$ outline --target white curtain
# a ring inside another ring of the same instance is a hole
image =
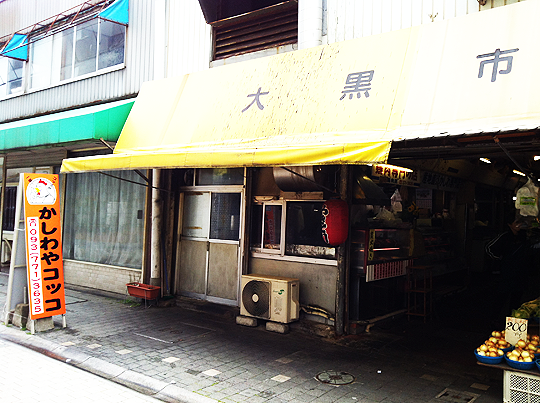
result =
[[[67,174],[63,241],[64,249],[64,258],[96,263],[135,268],[142,268],[145,187],[97,173]],[[121,178],[142,183],[142,179],[132,171],[116,171],[108,173]]]

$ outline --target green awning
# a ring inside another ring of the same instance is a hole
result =
[[[107,141],[117,141],[135,100],[130,99],[62,112],[8,123],[0,124],[0,151],[4,151],[44,146],[65,144],[99,140],[101,138]]]

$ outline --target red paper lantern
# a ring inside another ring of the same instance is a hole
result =
[[[322,209],[322,235],[325,242],[332,246],[340,245],[346,241],[348,234],[348,222],[349,214],[348,205],[344,200],[338,199],[332,199],[325,202]]]

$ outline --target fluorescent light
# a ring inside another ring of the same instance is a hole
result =
[[[513,170],[513,174],[514,173],[521,176],[527,176],[522,172],[517,170]]]
[[[534,161],[536,161],[540,159],[540,155],[535,155],[534,157]]]
[[[479,158],[479,160],[485,163],[489,164],[492,162],[487,158]]]

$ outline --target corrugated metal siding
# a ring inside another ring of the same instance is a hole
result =
[[[0,3],[0,37],[30,26],[35,23],[42,21],[52,16],[56,15],[83,3],[85,0],[56,0],[52,1],[36,0],[6,0]]]
[[[212,47],[211,40],[211,27],[206,22],[200,7],[198,0],[189,0],[175,1],[173,0],[169,2],[169,33],[167,73],[169,77],[177,76],[197,71],[208,69],[210,64]]]
[[[327,44],[396,30],[431,22],[468,14],[478,12],[480,7],[477,0],[327,0]]]
[[[0,122],[28,117],[39,114],[57,111],[102,101],[114,100],[123,97],[137,94],[143,82],[153,79],[153,41],[152,12],[153,2],[145,0],[130,0],[130,8],[129,12],[130,22],[127,32],[126,55],[125,62],[126,68],[116,71],[81,80],[40,91],[0,101]],[[0,4],[11,3],[24,4],[23,10],[26,10],[26,0],[22,1],[9,0]],[[58,12],[64,11],[73,5],[64,8]],[[77,5],[83,2],[76,0]]]

